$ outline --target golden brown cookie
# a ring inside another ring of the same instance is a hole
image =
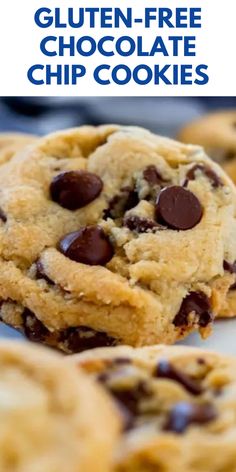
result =
[[[69,360],[79,366],[105,388],[120,409],[120,413],[123,420],[123,435],[116,451],[114,468],[114,472],[175,472],[234,472],[236,468],[236,359],[195,348],[156,346],[136,349],[128,347],[104,348],[73,356]]]
[[[13,133],[0,133],[0,165],[10,160],[15,153],[22,150],[25,147],[35,142],[37,138],[34,136],[29,134]]]
[[[204,147],[208,155],[221,164],[225,170],[236,184],[236,110],[223,111],[217,112],[203,116],[203,117],[189,124],[181,130],[178,136],[179,140],[188,143],[198,144]]]
[[[60,132],[44,138],[2,167],[0,175],[0,206],[1,210],[0,237],[0,282],[1,318],[5,323],[17,328],[32,340],[52,345],[69,353],[77,352],[94,347],[128,344],[136,346],[175,342],[194,330],[199,330],[204,337],[208,335],[214,318],[223,306],[229,288],[235,281],[235,274],[231,267],[236,258],[236,189],[224,172],[208,158],[200,147],[185,145],[134,127],[105,126],[101,127],[84,127]]]
[[[24,343],[4,342],[0,341],[0,468],[1,472],[109,472],[112,452],[118,436],[119,422],[117,413],[110,401],[98,387],[80,371],[72,366],[66,365],[62,357],[43,348]]]

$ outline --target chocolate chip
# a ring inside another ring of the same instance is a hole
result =
[[[151,395],[146,383],[144,381],[140,381],[137,385],[131,388],[127,389],[118,390],[111,387],[107,387],[114,398],[119,403],[131,414],[135,416],[139,414],[139,410],[140,400],[150,397]]]
[[[123,357],[124,358],[120,357],[117,357],[119,358],[115,358],[112,360],[112,364],[115,365],[122,365],[131,364],[132,362],[133,361],[129,358]]]
[[[223,266],[224,270],[232,274],[236,273],[236,261],[232,262],[234,263],[229,263],[228,261],[224,260],[223,262]]]
[[[0,208],[0,221],[1,219],[3,223],[6,223],[7,221],[7,217],[3,210]]]
[[[108,372],[103,372],[99,373],[96,377],[96,381],[100,382],[100,383],[104,384],[109,380],[110,376]]]
[[[152,186],[158,185],[160,186],[166,181],[154,165],[150,165],[144,170],[143,175],[144,179]]]
[[[198,364],[201,365],[206,365],[206,360],[203,358],[198,358],[197,361]]]
[[[197,174],[198,171],[205,175],[209,180],[211,183],[212,187],[216,188],[221,186],[224,184],[223,183],[218,175],[209,167],[205,165],[201,164],[197,164],[194,166],[188,171],[184,185],[185,187],[188,183],[188,181],[197,179],[196,178]]]
[[[56,202],[63,207],[70,210],[76,210],[81,208],[92,202],[94,200],[99,196],[101,192],[103,187],[103,183],[99,176],[83,170],[77,171],[71,171],[62,173],[56,176],[53,180],[50,186],[50,192],[52,200]]]
[[[24,333],[27,338],[31,341],[36,342],[43,342],[47,337],[50,333],[48,329],[44,326],[42,322],[38,319],[36,317],[29,309],[25,309],[23,313],[22,312],[23,327]]]
[[[187,230],[193,228],[200,222],[203,213],[201,204],[196,196],[191,192],[179,186],[165,187],[159,194],[156,203],[156,215],[158,223],[164,224],[168,227],[175,230]]]
[[[120,413],[123,425],[123,431],[127,431],[129,430],[134,426],[135,414],[126,406],[125,401],[126,398],[127,400],[127,404],[129,404],[130,400],[133,406],[133,400],[131,401],[128,393],[128,400],[125,394],[121,395],[122,390],[119,393],[109,388],[106,384],[109,380],[109,373],[104,372],[100,374],[99,374],[96,380],[100,382],[103,386],[103,387],[106,386],[106,388],[113,397],[115,400]]]
[[[135,424],[135,415],[126,408],[123,404],[118,401],[117,400],[117,405],[120,413],[123,424],[123,429],[122,427],[123,432],[127,432],[133,428]]]
[[[234,159],[236,156],[236,151],[234,150],[230,150],[226,152],[224,156],[224,158],[226,161],[230,161]]]
[[[65,344],[65,345],[71,353],[78,353],[90,349],[101,347],[115,346],[117,344],[117,340],[114,338],[101,331],[96,331],[91,328],[83,326],[78,327],[71,327],[60,332],[59,341]]]
[[[126,217],[125,217],[123,221],[123,225],[127,227],[131,231],[135,231],[139,233],[143,233],[149,231],[150,231],[159,227],[160,229],[160,225],[153,220],[135,215],[130,215]]]
[[[159,361],[155,374],[158,378],[164,378],[172,380],[177,382],[181,384],[187,391],[193,395],[199,395],[204,392],[203,391],[202,387],[193,379],[189,376],[183,372],[182,372],[176,368],[168,361],[163,359],[164,360]]]
[[[178,327],[184,326],[188,326],[188,318],[191,313],[194,313],[198,318],[198,323],[200,327],[205,327],[213,321],[213,316],[211,310],[210,302],[207,296],[202,292],[190,292],[183,300],[179,311],[173,320],[173,324]]]
[[[112,258],[114,254],[114,249],[109,239],[104,232],[103,229],[98,226],[90,226],[82,228],[78,231],[68,234],[59,241],[59,250],[67,257],[74,261],[89,265],[106,265]]]
[[[135,189],[134,189],[130,187],[123,187],[120,192],[119,195],[115,195],[111,200],[108,207],[104,212],[103,216],[105,220],[109,218],[121,218],[127,210],[128,211],[137,206],[139,202],[139,198],[138,194]]]
[[[236,261],[235,261],[232,263],[230,263],[225,260],[223,262],[223,266],[224,270],[230,273],[231,274],[236,274]],[[230,286],[230,290],[235,290],[236,288],[236,282]]]
[[[139,202],[139,198],[138,193],[134,190],[126,190],[128,192],[127,197],[124,208],[124,212],[128,211],[133,208],[137,206]],[[125,191],[125,189],[123,190]]]
[[[54,282],[46,275],[42,262],[39,260],[37,260],[36,263],[36,279],[44,279],[48,284],[53,285],[54,285]]]
[[[195,405],[185,402],[178,402],[170,412],[166,423],[163,429],[167,431],[173,432],[179,434],[183,433],[189,425],[194,424],[206,424],[216,419],[217,417],[217,412],[215,408],[212,404],[208,403],[200,405]]]

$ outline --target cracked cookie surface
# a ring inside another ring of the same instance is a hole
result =
[[[120,347],[96,349],[72,356],[68,360],[81,368],[105,388],[120,409],[120,414],[123,419],[123,434],[116,451],[114,468],[114,472],[172,472],[176,470],[183,472],[232,472],[236,470],[236,452],[235,448],[236,432],[236,359],[196,348],[159,346],[136,348],[118,346]]]
[[[164,342],[173,343],[197,328],[204,337],[208,335],[213,320],[223,306],[228,290],[235,282],[235,273],[228,268],[233,266],[236,256],[235,188],[223,171],[206,156],[201,148],[182,144],[153,134],[140,128],[112,126],[75,128],[47,136],[30,149],[18,154],[8,163],[2,166],[0,177],[0,207],[4,217],[0,223],[0,292],[2,321],[21,330],[31,340],[52,345],[69,353],[78,352],[89,348],[122,344],[138,346]]]
[[[63,357],[44,348],[24,343],[0,341],[0,366],[1,370],[0,389],[0,470],[10,472],[110,472],[111,451],[118,437],[119,421],[118,416],[109,399],[105,397],[104,392],[81,372],[71,366],[65,364]],[[99,424],[99,433],[95,425]],[[107,424],[103,424],[106,417]]]

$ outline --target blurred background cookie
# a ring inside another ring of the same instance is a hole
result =
[[[123,435],[116,451],[114,472],[143,472],[160,471],[203,472],[236,471],[236,450],[235,446],[236,436],[236,359],[199,349],[180,347],[168,347],[164,346],[135,349],[124,347],[98,349],[71,357],[70,361],[81,367],[106,390],[118,406],[123,420]]]
[[[119,422],[110,400],[77,368],[65,364],[64,360],[59,355],[42,348],[24,343],[1,341],[0,347],[0,472],[108,472],[110,468],[110,460],[118,432]]]
[[[198,144],[204,147],[208,155],[224,167],[225,170],[236,184],[236,109],[233,110],[226,110],[205,115],[189,124],[182,129],[177,137],[183,142],[186,143]]]
[[[15,153],[22,150],[23,148],[36,141],[36,136],[28,134],[18,133],[0,133],[0,165],[10,160]]]

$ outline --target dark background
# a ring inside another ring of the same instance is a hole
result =
[[[180,97],[170,98],[137,97],[97,98],[74,98],[58,97],[34,98],[10,97],[0,99],[0,131],[8,131],[27,132],[42,135],[60,129],[87,124],[97,125],[109,122],[113,123],[143,126],[158,133],[174,137],[182,126],[188,122],[208,112],[224,108],[236,108],[236,97],[229,98],[219,97],[184,98]]]

